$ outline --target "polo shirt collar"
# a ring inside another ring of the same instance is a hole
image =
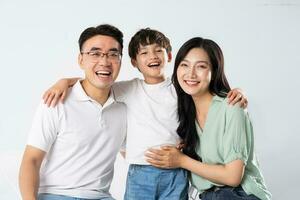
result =
[[[75,85],[73,86],[72,93],[74,94],[74,98],[79,101],[88,101],[92,99],[85,93],[85,92],[80,82],[81,81],[77,81]]]
[[[81,81],[77,81],[75,85],[74,85],[72,90],[73,96],[77,101],[91,101],[96,102],[92,98],[87,95],[82,86],[80,82]],[[113,91],[114,90],[110,90],[109,96],[107,100],[103,106],[104,107],[105,107],[115,102],[115,95]]]

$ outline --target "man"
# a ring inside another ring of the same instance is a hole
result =
[[[85,73],[85,79],[77,82],[69,92],[69,98],[63,103],[51,109],[41,102],[34,119],[20,169],[20,188],[23,200],[55,200],[90,199],[107,200],[112,198],[108,192],[113,175],[113,166],[116,156],[124,142],[126,133],[126,108],[124,104],[115,101],[111,86],[116,79],[120,70],[123,44],[123,35],[121,31],[110,25],[105,24],[95,27],[91,27],[84,30],[79,39],[80,52],[78,58],[78,62],[81,68]]]

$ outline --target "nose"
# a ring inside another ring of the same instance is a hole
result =
[[[195,78],[196,76],[196,69],[193,65],[191,68],[190,66],[189,73],[190,78]]]
[[[151,51],[150,54],[150,59],[157,59],[158,57],[156,52],[155,51]]]
[[[98,64],[104,66],[110,65],[108,64],[110,63],[108,57],[105,55],[104,55],[98,60]]]

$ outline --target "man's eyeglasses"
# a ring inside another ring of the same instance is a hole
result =
[[[104,58],[105,55],[107,59],[111,61],[118,62],[116,61],[120,61],[122,56],[120,52],[116,51],[110,51],[106,53],[100,52],[102,51],[94,50],[93,51],[83,52],[80,53],[82,54],[86,54],[91,61],[94,62],[98,62],[99,60]]]

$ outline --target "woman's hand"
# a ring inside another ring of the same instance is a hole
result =
[[[146,159],[146,161],[150,163],[152,165],[159,168],[171,169],[174,168],[181,168],[182,161],[185,155],[177,148],[172,146],[163,146],[165,147],[161,147],[161,149],[150,149],[145,153]]]

